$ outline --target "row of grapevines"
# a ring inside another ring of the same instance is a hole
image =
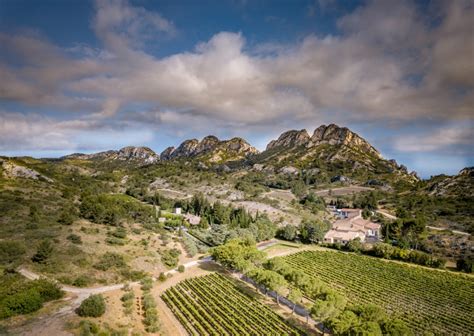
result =
[[[278,315],[257,300],[241,292],[232,280],[217,273],[185,280],[164,292],[162,298],[190,335],[241,335],[245,336],[262,335],[302,335],[301,331],[289,325]]]
[[[400,316],[417,334],[428,330],[438,334],[474,334],[474,320],[472,316],[474,309],[474,278],[468,276],[397,263],[359,255],[329,251],[304,251],[281,258],[290,266],[303,272],[310,276],[319,278],[330,286],[346,295],[352,303],[359,304],[373,303],[383,307],[388,311]]]

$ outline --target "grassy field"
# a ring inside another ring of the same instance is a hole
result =
[[[185,280],[165,291],[162,298],[170,308],[181,323],[191,335],[299,335],[303,333],[289,325],[281,317],[255,299],[241,292],[231,279],[214,272],[213,274]]]
[[[437,335],[465,335],[474,333],[474,320],[472,316],[474,309],[474,278],[468,276],[396,263],[360,255],[329,251],[304,251],[281,258],[288,264],[312,277],[319,278],[334,289],[346,295],[352,304],[364,304],[373,303],[385,308],[388,312],[400,316],[418,335],[428,330]]]

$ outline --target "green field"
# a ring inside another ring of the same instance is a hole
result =
[[[437,335],[474,335],[474,278],[464,275],[428,269],[391,262],[365,256],[332,251],[304,251],[281,258],[289,265],[313,277],[319,278],[332,288],[347,296],[351,304],[364,304],[373,303],[385,308],[387,312],[395,314],[405,321],[418,335],[427,330]]]
[[[241,292],[232,280],[216,273],[185,280],[164,292],[162,298],[166,303],[190,335],[302,335],[300,331],[290,326],[278,315],[257,300]]]

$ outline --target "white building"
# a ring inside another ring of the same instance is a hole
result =
[[[358,238],[362,241],[366,241],[368,239],[377,241],[380,237],[380,231],[381,225],[362,218],[362,210],[358,209],[341,209],[336,211],[340,219],[336,220],[333,225],[331,230],[327,232],[324,238],[324,242],[329,243],[340,243],[344,244],[351,240]]]

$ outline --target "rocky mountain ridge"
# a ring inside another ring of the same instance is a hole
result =
[[[354,132],[345,127],[340,127],[334,124],[327,125],[322,125],[315,129],[311,138],[305,129],[297,131],[298,130],[291,130],[284,133],[276,140],[272,140],[267,146],[266,150],[276,149],[280,147],[287,148],[302,146],[309,148],[323,144],[336,145],[342,145],[355,147],[361,150],[372,154],[377,157],[382,158],[381,154],[369,143],[364,139]]]
[[[61,159],[68,159],[91,160],[101,159],[103,160],[134,161],[141,164],[152,164],[157,162],[160,160],[159,155],[154,152],[154,151],[147,147],[140,147],[128,146],[117,150],[111,150],[92,154],[88,154],[76,153],[62,157]]]
[[[200,157],[211,163],[217,163],[240,160],[245,158],[250,155],[257,154],[258,150],[243,139],[238,137],[235,137],[229,140],[220,140],[216,137],[212,135],[204,137],[201,141],[194,139],[186,140],[177,147],[178,148],[170,147],[166,148],[160,155],[161,159],[166,161],[167,160]]]
[[[251,169],[271,174],[275,172],[282,172],[286,174],[297,175],[301,172],[316,172],[327,180],[337,175],[345,175],[361,181],[375,180],[380,174],[391,180],[390,176],[410,182],[419,181],[415,173],[409,173],[404,165],[398,165],[395,160],[386,160],[371,144],[356,133],[345,127],[340,127],[334,124],[318,126],[311,135],[305,130],[292,130],[282,133],[277,139],[273,140],[267,145],[266,150],[261,153],[242,138],[236,137],[229,140],[222,140],[212,135],[206,136],[202,140],[194,139],[185,140],[177,147],[168,147],[159,154],[146,147],[126,147],[116,151],[108,151],[92,154],[74,154],[64,157],[86,160],[102,160],[118,162],[127,162],[140,165],[156,164],[161,161],[186,160],[194,160],[204,167],[214,167],[232,164],[233,169]]]
[[[427,189],[430,195],[439,196],[451,196],[462,195],[466,197],[474,197],[474,167],[466,167],[460,171],[457,175],[450,176],[444,175],[433,176],[428,182]]]

